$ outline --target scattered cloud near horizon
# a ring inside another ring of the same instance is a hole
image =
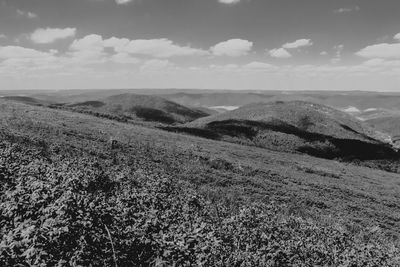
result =
[[[347,13],[356,12],[360,11],[361,8],[359,6],[355,6],[353,7],[346,7],[335,9],[333,12],[337,14],[342,14]]]
[[[312,46],[313,44],[313,42],[309,39],[300,39],[293,42],[284,44],[282,47],[286,49],[296,49],[298,48]]]
[[[218,2],[222,4],[226,4],[230,5],[239,3],[241,0],[218,0]]]
[[[239,39],[232,39],[219,43],[212,47],[210,49],[213,54],[217,56],[224,56],[237,57],[246,55],[252,50],[253,44],[253,43],[247,40]]]
[[[29,11],[26,11],[18,9],[17,8],[16,12],[18,16],[21,16],[32,19],[34,18],[37,18],[38,16],[37,14]]]
[[[273,49],[269,51],[269,55],[274,58],[290,58],[293,56],[284,48],[276,48],[278,49]]]
[[[62,29],[58,28],[38,28],[40,29],[36,29],[30,36],[30,39],[34,42],[38,44],[46,44],[55,42],[55,41],[60,39],[64,39],[75,36],[76,30],[76,28],[66,28]]]

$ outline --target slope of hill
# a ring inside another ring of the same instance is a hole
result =
[[[56,110],[0,100],[0,236],[0,265],[5,266],[30,265],[48,265],[145,266],[158,262],[168,266],[174,265],[233,266],[241,262],[246,266],[366,266],[399,266],[399,245],[387,235],[397,235],[400,231],[399,199],[400,195],[399,175],[308,156],[275,152],[264,149],[176,134],[62,110]],[[117,141],[117,145],[110,146],[110,139]]]
[[[168,124],[189,122],[202,117],[208,116],[209,114],[202,110],[198,109],[192,109],[175,103],[156,96],[139,95],[131,94],[121,94],[108,97],[107,98],[94,101],[79,102],[67,105],[69,107],[79,111],[91,111],[109,113],[115,115],[121,115],[130,118],[138,118],[147,121],[159,122]]]
[[[2,98],[7,100],[16,101],[14,102],[19,102],[32,105],[46,105],[50,103],[52,102],[50,102],[39,99],[27,96],[4,96],[0,98]]]
[[[385,93],[373,92],[351,91],[344,92],[342,91],[269,91],[224,91],[212,91],[204,92],[196,90],[182,90],[181,92],[159,93],[165,98],[180,104],[191,106],[205,106],[209,107],[216,106],[242,106],[253,103],[262,102],[288,101],[299,100],[311,102],[329,106],[339,109],[345,109],[352,107],[361,111],[373,108],[380,109],[398,109],[400,102],[400,93]]]
[[[346,158],[369,159],[392,158],[397,156],[394,150],[382,140],[378,140],[380,136],[370,127],[353,117],[343,112],[322,105],[301,101],[279,102],[248,105],[233,111],[196,120],[188,124],[186,128],[166,128],[170,130],[181,131],[195,134],[199,133],[203,136],[235,142],[249,144],[281,151],[292,152],[301,152],[320,157],[329,158]]]
[[[383,116],[373,118],[366,120],[366,122],[377,130],[381,131],[390,135],[391,137],[400,136],[400,114],[395,115],[395,114],[391,115]]]

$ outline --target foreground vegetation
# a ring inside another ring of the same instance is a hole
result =
[[[205,147],[185,147],[181,152],[179,146],[187,137],[138,128],[133,133],[135,139],[120,132],[117,145],[113,147],[98,131],[102,122],[105,126],[101,129],[115,132],[124,126],[117,124],[108,128],[110,122],[49,110],[8,104],[0,107],[1,117],[0,138],[0,235],[0,266],[218,266],[399,266],[399,244],[386,230],[376,225],[356,224],[345,216],[333,218],[318,215],[320,210],[313,210],[311,201],[306,207],[287,201],[267,200],[268,191],[276,195],[284,183],[288,184],[291,178],[263,172],[264,180],[276,180],[275,186],[259,182],[261,169],[236,162],[228,155],[223,158],[211,158],[206,154],[208,140],[194,139]],[[300,196],[309,174],[338,181],[341,177],[323,170],[296,166],[297,173],[304,183],[295,189]],[[239,146],[221,143],[217,148],[222,154],[225,145],[238,156],[242,153]],[[150,142],[147,138],[155,138],[167,146]],[[174,147],[169,142],[174,138],[182,141]],[[81,129],[71,128],[71,123],[81,125]],[[48,120],[49,113],[59,120]],[[289,186],[284,189],[290,198]],[[320,161],[325,168],[328,161]],[[325,205],[321,196],[320,207]],[[30,121],[29,115],[38,119]],[[385,180],[379,187],[386,187]],[[350,195],[343,195],[351,202]],[[332,193],[328,198],[336,198]]]
[[[385,266],[398,264],[399,249],[383,238],[382,233],[375,229],[366,229],[352,232],[343,225],[324,224],[287,214],[282,206],[259,204],[241,207],[236,212],[221,203],[212,203],[199,194],[188,185],[166,175],[148,175],[133,169],[121,169],[118,173],[108,171],[104,163],[84,158],[55,161],[45,157],[42,145],[30,148],[2,141],[0,162],[1,190],[1,246],[0,263],[4,266],[28,265],[33,266],[145,266],[149,265],[162,266],[180,265],[187,266],[298,266],[322,265],[329,266]]]

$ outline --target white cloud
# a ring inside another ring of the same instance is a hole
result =
[[[291,43],[287,43],[282,46],[283,48],[288,49],[296,49],[296,48],[312,46],[313,44],[313,42],[309,39],[300,39]]]
[[[120,5],[127,4],[133,1],[134,0],[115,0],[116,3]]]
[[[342,44],[338,45],[336,45],[332,48],[335,50],[335,54],[333,58],[331,60],[332,63],[337,63],[341,61],[342,57],[342,53],[344,49],[344,45]]]
[[[283,48],[276,48],[278,49],[273,49],[269,51],[269,55],[272,57],[277,58],[289,58],[293,56],[285,49]]]
[[[131,54],[142,55],[160,58],[167,58],[177,56],[185,56],[206,55],[209,53],[204,50],[193,48],[189,46],[182,46],[175,44],[170,39],[161,38],[163,39],[136,40],[129,41],[126,45],[118,46],[114,46],[117,52],[123,52]]]
[[[360,7],[358,6],[354,6],[356,7],[348,7],[336,9],[332,12],[339,14],[348,13],[360,11]]]
[[[219,43],[212,47],[210,49],[213,54],[217,56],[226,56],[235,57],[247,55],[251,50],[253,46],[253,43],[247,40],[239,39],[232,39],[227,41]]]
[[[51,50],[47,52],[39,51],[34,49],[17,46],[7,46],[1,47],[0,45],[0,73],[3,75],[14,75],[19,78],[22,72],[29,71],[33,71],[56,68],[60,65],[57,64],[52,64],[57,61],[56,50]]]
[[[6,39],[8,37],[6,35],[2,34],[0,34],[0,39]]]
[[[136,58],[132,57],[128,54],[124,53],[119,53],[112,56],[111,55],[111,60],[116,63],[125,64],[136,64],[140,62],[140,60]]]
[[[107,61],[106,57],[107,55],[104,51],[105,47],[103,38],[99,35],[95,34],[91,34],[79,39],[74,40],[70,47],[70,51],[67,53],[69,57],[71,57],[73,61],[80,62],[83,64],[101,63]]]
[[[19,16],[23,16],[31,19],[36,18],[39,16],[35,13],[28,11],[22,11],[24,10],[17,9],[16,11]]]
[[[103,51],[104,49],[104,45],[102,36],[96,34],[92,34],[84,37],[83,38],[74,40],[70,47],[73,50],[77,51],[88,50],[92,50]]]
[[[0,45],[0,59],[22,58],[31,58],[29,59],[36,58],[42,58],[47,57],[52,55],[52,53],[44,52],[39,51],[34,49],[17,46],[7,46],[1,47]]]
[[[226,4],[230,5],[239,3],[241,0],[218,0],[219,3]]]
[[[140,68],[141,71],[150,72],[166,70],[174,67],[174,65],[169,61],[167,60],[153,59],[145,62]]]
[[[396,34],[393,38],[396,40],[400,41],[400,33]]]
[[[160,58],[168,58],[176,56],[184,56],[207,55],[207,51],[190,47],[191,46],[181,46],[168,39],[159,39],[137,40],[131,40],[124,38],[118,38],[114,37],[104,40],[101,35],[92,34],[81,39],[75,40],[71,46],[71,50],[92,50],[103,51],[106,47],[114,49],[115,52],[135,55],[139,55]]]
[[[209,66],[209,70],[220,72],[235,72],[240,70],[240,66],[236,64],[235,64],[217,65],[213,64]]]
[[[44,28],[39,28],[32,33],[30,37],[33,42],[40,44],[46,44],[55,42],[56,40],[68,38],[74,36],[76,32],[76,28],[66,28],[62,29],[58,28],[50,28],[42,29]]]
[[[129,44],[130,40],[126,38],[121,38],[111,37],[111,38],[104,40],[103,45],[106,47],[114,48],[114,49],[118,51],[124,49],[122,48]]]
[[[324,51],[320,52],[320,55],[323,56],[327,56],[328,54],[328,52]]]
[[[385,43],[380,43],[382,44],[377,44],[369,46],[366,47],[357,52],[356,55],[366,58],[373,58],[400,59],[400,43],[391,44]]]
[[[274,71],[278,68],[277,67],[267,63],[263,62],[253,61],[255,62],[251,62],[242,66],[242,69],[245,71],[254,71],[261,72],[270,71]]]

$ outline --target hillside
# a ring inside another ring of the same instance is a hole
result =
[[[248,105],[233,111],[199,119],[186,125],[188,127],[166,128],[171,131],[179,131],[216,139],[258,146],[279,151],[302,153],[325,158],[335,158],[380,159],[397,157],[396,152],[382,140],[378,140],[381,136],[366,124],[348,114],[323,105],[301,101],[293,101],[285,102],[280,101],[271,103],[263,103]]]
[[[162,261],[167,265],[234,266],[237,261],[248,266],[286,266],[326,265],[361,266],[371,262],[378,266],[396,266],[399,260],[397,244],[389,236],[400,233],[399,200],[399,175],[302,155],[290,154],[172,133],[61,110],[56,110],[0,100],[0,153],[1,203],[0,231],[1,237],[0,262],[3,266],[48,264],[86,265],[90,263],[103,266],[148,266],[150,262]],[[118,141],[115,146],[110,145],[110,139]]]
[[[368,119],[366,122],[377,130],[381,131],[388,134],[392,137],[399,136],[400,134],[400,114],[391,114],[393,115],[382,116]]]
[[[46,105],[51,103],[51,102],[27,96],[3,96],[2,99],[18,102],[19,102],[32,105]]]
[[[168,124],[189,122],[202,117],[208,116],[209,114],[202,110],[198,109],[192,109],[175,103],[156,96],[152,96],[131,94],[120,94],[101,99],[75,103],[67,105],[68,107],[78,111],[84,111],[101,112],[114,115],[123,116],[130,119],[134,119],[137,118],[146,121],[158,122]]]
[[[168,93],[156,92],[165,98],[180,104],[191,106],[205,106],[209,107],[218,106],[235,106],[239,107],[250,104],[260,102],[266,103],[270,102],[299,100],[316,103],[333,107],[337,109],[344,110],[351,107],[358,110],[363,111],[369,109],[383,109],[398,110],[400,103],[400,94],[396,93],[380,93],[376,92],[348,91],[271,91],[254,90],[250,91],[210,91],[206,92],[199,90],[183,90],[180,92],[173,92]]]

